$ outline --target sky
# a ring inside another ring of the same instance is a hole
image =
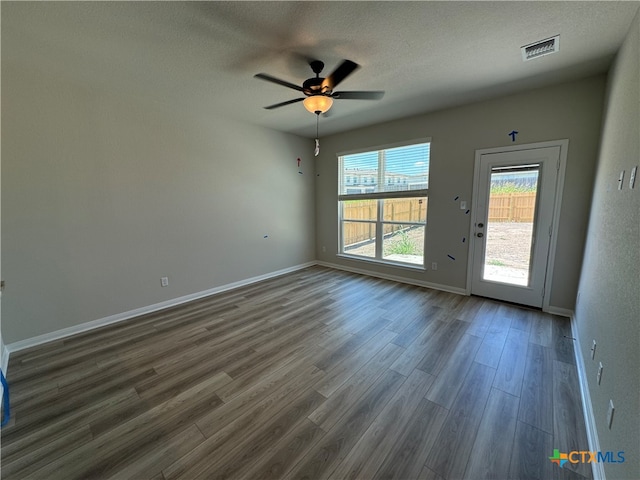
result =
[[[419,144],[387,149],[385,157],[386,161],[386,171],[390,173],[399,173],[413,175],[426,174],[428,171],[430,156],[430,143]],[[343,156],[344,168],[347,169],[376,170],[378,167],[378,153],[375,151]]]

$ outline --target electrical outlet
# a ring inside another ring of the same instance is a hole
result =
[[[599,362],[599,366],[597,372],[597,384],[600,385],[602,377],[603,369],[603,367],[602,362]]]
[[[432,262],[431,267],[432,270],[436,271],[438,269],[438,265],[437,262]]]
[[[170,284],[169,283],[168,277],[161,277],[161,287],[166,287]]]
[[[326,252],[326,246],[322,246],[322,252]]]
[[[467,208],[467,202],[465,201],[461,201],[460,204],[460,209],[462,210],[466,210]]]
[[[592,361],[595,358],[596,344],[595,338],[592,343],[591,351],[591,355]]]
[[[607,424],[609,429],[611,429],[615,409],[612,401],[610,398],[607,414]]]

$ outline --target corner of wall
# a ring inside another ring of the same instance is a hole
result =
[[[5,375],[6,376],[9,359],[9,352],[7,348],[2,339],[1,332],[0,334],[0,344],[1,358],[0,363],[1,361],[1,369],[2,371]]]

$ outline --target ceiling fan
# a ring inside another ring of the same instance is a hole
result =
[[[277,84],[302,92],[306,96],[264,107],[266,109],[273,109],[302,101],[307,110],[318,115],[327,111],[331,108],[334,99],[367,100],[380,100],[384,95],[385,91],[350,91],[334,92],[334,88],[348,76],[358,69],[359,65],[349,60],[343,60],[333,72],[328,77],[319,77],[324,67],[324,62],[317,60],[313,60],[308,63],[316,76],[305,80],[301,86],[274,77],[264,73],[258,73],[254,77]]]

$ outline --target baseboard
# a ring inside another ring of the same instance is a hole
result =
[[[548,313],[569,318],[572,318],[573,314],[572,310],[559,307],[551,306],[551,305],[545,310],[543,310],[547,313]]]
[[[466,295],[466,290],[463,288],[459,288],[428,282],[416,280],[399,276],[385,274],[357,268],[349,267],[342,265],[321,261],[317,261],[316,264],[330,268],[366,275],[407,284],[429,288],[442,291],[464,295]]]
[[[316,262],[312,261],[254,277],[195,293],[147,306],[95,320],[34,337],[9,344],[4,349],[7,356],[7,364],[10,353],[22,350],[105,326],[128,320],[135,317],[172,307],[205,297],[262,281],[313,266]]]
[[[574,352],[579,381],[583,412],[590,452],[600,451],[599,439],[596,426],[588,384],[583,355],[580,346],[579,334],[574,312],[570,314],[572,335],[574,339]],[[606,480],[604,469],[604,464],[601,462],[592,462],[591,465],[594,480]]]

